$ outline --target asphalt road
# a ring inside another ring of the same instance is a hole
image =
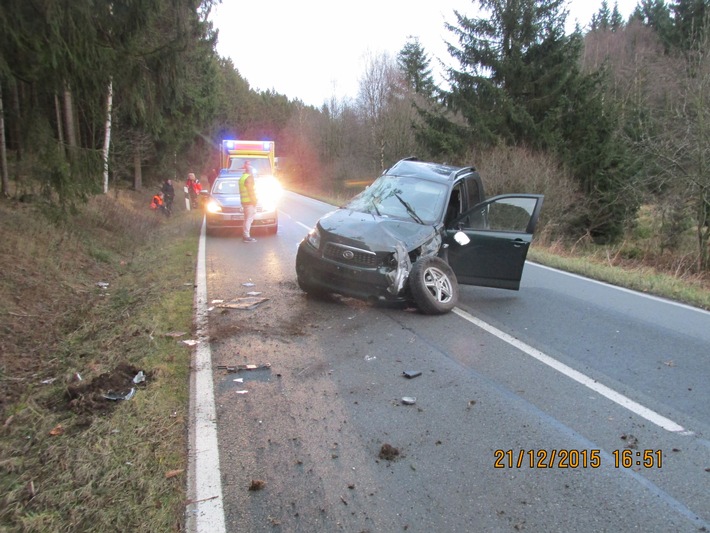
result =
[[[275,531],[417,532],[522,531],[703,531],[710,527],[710,314],[530,264],[526,267],[520,292],[464,287],[457,312],[432,318],[409,310],[376,308],[355,300],[335,298],[327,302],[309,299],[297,288],[294,263],[297,244],[328,206],[288,193],[283,203],[278,234],[248,245],[233,235],[206,239],[207,299],[225,526],[228,532]],[[244,297],[255,291],[267,300],[250,310],[222,309],[213,301]],[[269,363],[271,368],[231,373],[217,366]],[[421,371],[420,377],[405,379],[405,370]],[[402,397],[416,397],[415,405],[402,405]]]

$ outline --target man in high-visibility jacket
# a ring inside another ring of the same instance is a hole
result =
[[[163,200],[164,196],[163,192],[158,192],[153,196],[150,207],[152,209],[160,212],[167,216],[169,215],[167,211]]]
[[[251,237],[250,233],[256,212],[257,198],[255,190],[255,183],[252,169],[249,161],[245,161],[244,171],[239,181],[239,188],[242,207],[244,215],[243,238],[243,242],[249,243],[256,242],[255,238]]]

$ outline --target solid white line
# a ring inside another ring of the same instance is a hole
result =
[[[485,322],[456,307],[453,311],[459,316],[541,362],[614,402],[658,426],[668,431],[688,435],[693,434],[673,421],[649,409],[621,394],[545,354]]]
[[[561,270],[528,260],[525,262],[534,266],[588,282],[600,285],[633,295],[639,296],[659,302],[708,315],[710,316],[710,312],[701,308],[678,302],[668,299],[649,294],[635,290],[622,287],[608,283]]]
[[[279,212],[284,215],[286,216],[297,224],[302,227],[307,231],[310,232],[313,228],[313,226],[308,226],[304,224],[297,220],[289,214],[288,213],[283,211],[284,210],[280,210]]]
[[[198,343],[194,351],[192,366],[190,398],[190,420],[191,424],[189,448],[188,493],[187,518],[186,522],[187,530],[193,533],[225,533],[225,527],[219,458],[211,360],[211,351],[209,345],[205,256],[206,252],[205,225],[204,219],[199,242],[195,295],[194,300],[196,331]]]

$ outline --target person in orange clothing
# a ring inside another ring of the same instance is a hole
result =
[[[196,178],[194,173],[189,173],[187,178],[186,185],[187,190],[190,201],[190,205],[192,209],[196,209],[198,206],[198,198],[202,188],[200,182]]]
[[[155,210],[161,213],[168,217],[168,212],[165,205],[164,198],[164,194],[161,192],[157,192],[153,197],[150,205],[151,209]]]

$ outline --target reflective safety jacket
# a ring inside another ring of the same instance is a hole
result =
[[[256,195],[254,189],[254,180],[252,174],[246,172],[242,174],[242,175],[239,181],[239,188],[241,200],[241,205],[256,205],[257,201]]]
[[[163,199],[157,194],[153,196],[152,200],[151,205],[150,204],[151,209],[157,209],[163,206]]]

